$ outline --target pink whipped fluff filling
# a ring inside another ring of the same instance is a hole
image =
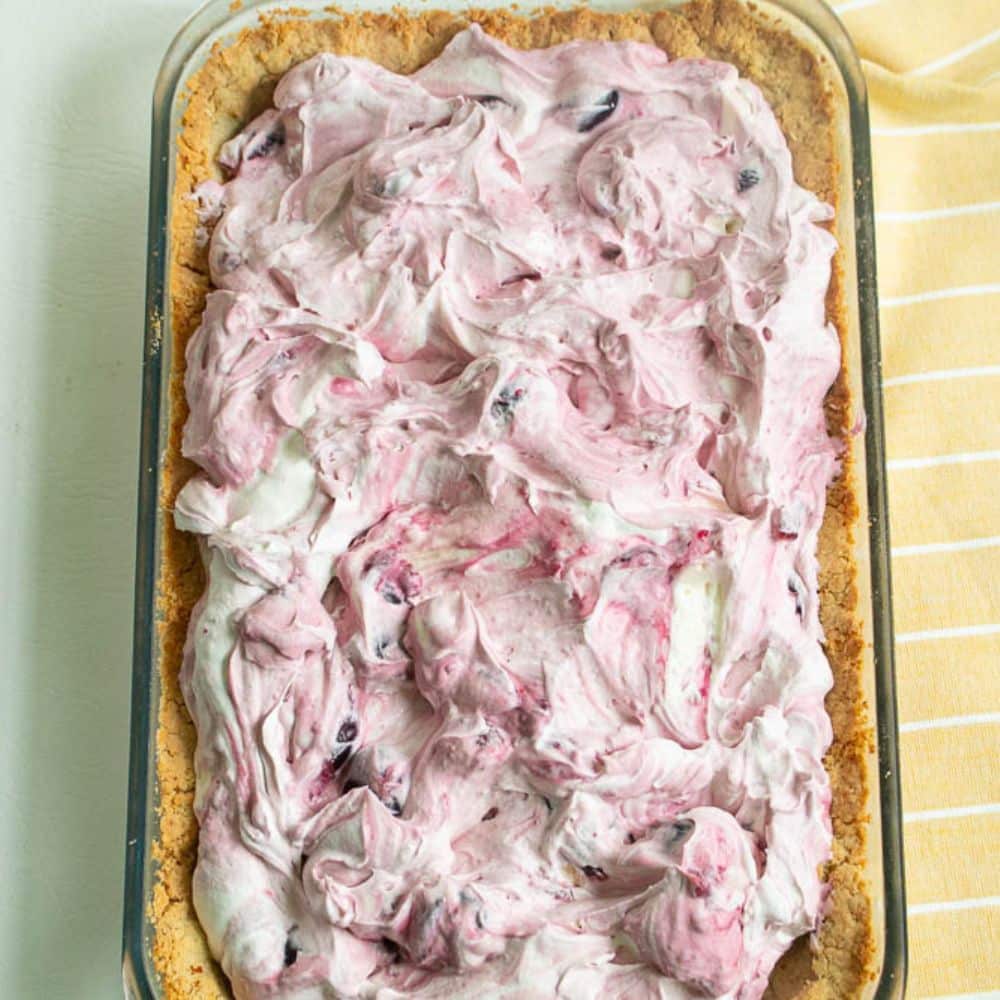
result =
[[[399,77],[362,60],[320,54],[285,75],[269,109],[222,149],[229,181],[200,188],[215,289],[187,355],[185,453],[201,468],[177,499],[177,525],[202,535],[210,582],[191,623],[182,685],[198,731],[196,808],[201,830],[193,893],[209,942],[241,997],[757,998],[791,940],[816,928],[824,895],[818,869],[830,854],[829,785],[821,760],[832,736],[823,698],[832,683],[818,620],[816,542],[838,449],[825,430],[823,400],[839,369],[839,342],[823,311],[835,239],[818,224],[832,212],[794,182],[787,143],[760,92],[725,63],[669,59],[652,45],[579,42],[533,53],[513,51],[472,26],[413,77]]]

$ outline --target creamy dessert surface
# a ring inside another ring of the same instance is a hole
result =
[[[853,996],[870,961],[869,903],[862,888],[864,741],[849,531],[854,506],[840,457],[847,407],[840,362],[838,273],[827,205],[793,180],[794,134],[734,66],[684,58],[726,19],[757,25],[738,5],[710,4],[667,15],[483,15],[484,30],[446,15],[266,24],[215,55],[192,86],[178,188],[198,194],[174,212],[175,346],[186,346],[186,399],[173,428],[166,497],[184,534],[167,532],[160,779],[163,798],[154,954],[171,997],[226,990],[193,920],[192,903],[239,996],[446,996],[761,996]],[[804,164],[817,193],[835,200],[829,124]],[[238,78],[275,54],[292,69],[266,96]],[[420,49],[417,67],[377,54],[375,35]],[[562,42],[615,33],[660,44]],[[793,45],[788,35],[755,27],[757,44]],[[200,590],[180,679],[179,642]],[[205,538],[206,588],[190,535]],[[177,683],[199,726],[197,756]],[[815,66],[802,79],[827,103]],[[211,86],[213,73],[236,78],[233,92]],[[192,890],[195,811],[202,825]],[[242,130],[218,144],[229,116]]]

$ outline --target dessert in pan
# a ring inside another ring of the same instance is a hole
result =
[[[872,949],[862,878],[863,738],[849,541],[853,503],[843,441],[848,403],[843,385],[829,93],[808,49],[734,3],[645,15],[363,15],[320,22],[269,22],[213,56],[193,85],[181,150],[173,249],[178,408],[167,481],[176,526],[166,541],[166,669],[159,773],[168,833],[161,836],[156,955],[168,995],[208,995],[229,985],[237,997],[728,997],[856,995]]]

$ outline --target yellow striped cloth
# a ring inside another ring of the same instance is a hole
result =
[[[1000,579],[1000,180],[1000,0],[833,0],[864,61],[871,109],[882,340],[884,363],[910,942],[910,998],[1000,997]]]

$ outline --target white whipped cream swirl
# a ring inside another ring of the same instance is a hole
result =
[[[839,341],[823,310],[835,240],[821,225],[831,211],[794,182],[787,143],[759,91],[724,63],[678,60],[644,44],[580,43],[517,53],[472,26],[412,78],[398,77],[365,61],[322,54],[295,68],[277,86],[273,106],[222,149],[230,180],[199,189],[211,237],[212,294],[187,355],[185,453],[201,467],[177,499],[177,525],[203,536],[209,583],[191,624],[182,684],[198,732],[196,809],[201,831],[193,894],[202,924],[239,997],[760,998],[775,962],[797,936],[816,928],[825,894],[818,870],[830,853],[829,784],[821,761],[832,736],[823,701],[832,681],[818,621],[816,543],[838,450],[825,430],[823,400],[840,367]]]

